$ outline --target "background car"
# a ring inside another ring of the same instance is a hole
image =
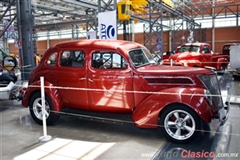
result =
[[[2,70],[4,71],[0,71],[0,100],[8,100],[10,97],[10,93],[12,89],[15,85],[15,83],[17,80],[17,76],[11,73],[11,72],[6,71]]]
[[[1,62],[0,75],[0,100],[11,100],[15,99],[16,95],[15,94],[19,93],[14,91],[17,88],[21,88],[21,86],[19,86],[16,84],[21,78],[21,74],[20,70],[15,66],[17,66],[15,58],[11,56],[4,55],[4,56]]]

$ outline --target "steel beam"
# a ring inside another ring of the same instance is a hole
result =
[[[22,60],[22,65],[25,66],[30,66],[32,67],[28,68],[23,67],[21,71],[23,80],[28,80],[30,76],[31,70],[35,67],[34,54],[33,37],[32,35],[33,31],[32,27],[33,25],[33,21],[31,11],[31,1],[29,0],[17,0],[17,13],[18,19],[17,17],[18,23],[19,40],[21,41],[22,46],[19,48],[21,60]]]

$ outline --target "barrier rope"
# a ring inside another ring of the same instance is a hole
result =
[[[137,91],[121,90],[117,90],[109,89],[111,90],[103,89],[97,89],[81,88],[69,87],[51,86],[44,86],[44,88],[55,89],[75,90],[84,91],[95,91],[99,92],[118,93],[125,93],[152,94],[158,94],[175,95],[179,95],[178,93],[164,92],[155,92]],[[106,122],[110,122],[114,124],[130,124],[134,125],[135,123],[132,121],[123,120],[119,119],[108,118],[95,116],[86,115],[78,113],[73,113],[58,111],[57,113],[60,115],[64,115],[73,116],[77,117],[81,119],[85,119],[93,121]],[[207,96],[218,97],[226,97],[233,98],[231,97],[240,98],[240,96],[236,95],[230,95],[209,95]],[[221,132],[213,131],[209,131],[201,129],[200,130],[196,129],[196,131],[199,131],[209,133],[221,134]],[[157,124],[145,124],[151,126],[155,126],[159,128],[164,127],[163,125]],[[40,90],[40,85],[30,85],[27,87],[39,88]],[[236,136],[240,136],[240,134],[236,133],[228,133],[231,135]],[[205,94],[194,94],[194,96],[205,96]],[[191,96],[193,95],[191,94],[184,94],[184,93],[180,95]],[[48,112],[52,112],[53,113],[55,112],[51,110],[51,111],[48,110]],[[22,85],[18,85],[16,86],[22,87]]]

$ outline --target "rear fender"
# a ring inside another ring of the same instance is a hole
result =
[[[158,124],[158,118],[164,108],[169,107],[173,104],[184,104],[185,106],[190,108],[197,113],[198,116],[204,121],[208,123],[212,121],[211,120],[213,116],[213,110],[207,101],[206,97],[204,95],[204,89],[200,88],[182,88],[178,87],[180,88],[171,88],[160,91],[158,94],[154,94],[150,96],[137,106],[132,115],[132,118],[135,123],[135,125],[141,128],[156,128]]]
[[[64,108],[63,102],[60,94],[59,91],[55,88],[52,86],[54,85],[47,81],[44,81],[44,86],[45,86],[44,90],[46,95],[51,99],[53,105],[54,111],[58,111]],[[29,102],[30,100],[32,95],[36,92],[41,92],[40,81],[37,81],[28,86],[28,88],[23,98],[22,103],[23,106],[27,107],[29,106]]]

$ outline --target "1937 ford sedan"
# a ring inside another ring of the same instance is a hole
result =
[[[116,40],[80,40],[59,43],[47,50],[38,66],[33,69],[28,83],[29,87],[26,91],[22,101],[23,106],[29,107],[31,115],[37,123],[42,124],[42,116],[40,87],[30,87],[33,86],[40,86],[40,77],[44,76],[45,93],[46,97],[47,121],[48,125],[53,124],[59,117],[59,112],[67,108],[96,112],[101,112],[130,114],[131,118],[135,125],[141,128],[155,128],[160,127],[166,137],[172,141],[182,143],[187,143],[194,139],[198,134],[203,122],[210,123],[213,118],[219,118],[220,126],[226,122],[228,113],[228,106],[225,106],[221,96],[210,96],[213,95],[221,95],[218,80],[216,74],[209,70],[202,68],[193,68],[178,66],[163,66],[155,64],[150,52],[142,45],[133,42]]]

